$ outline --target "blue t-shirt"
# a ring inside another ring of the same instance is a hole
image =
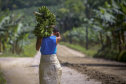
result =
[[[43,38],[42,41],[40,51],[42,55],[56,54],[57,50],[56,40],[56,36],[51,36],[49,37]]]

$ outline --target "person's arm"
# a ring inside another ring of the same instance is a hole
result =
[[[56,40],[56,44],[58,44],[58,43],[61,39],[60,33],[58,31],[56,35],[57,36]]]
[[[42,41],[42,37],[37,37],[36,46],[36,47],[37,52],[40,48]]]

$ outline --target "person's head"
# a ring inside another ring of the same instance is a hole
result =
[[[59,32],[59,28],[57,26],[53,28],[53,35],[54,35],[58,34],[56,33]]]

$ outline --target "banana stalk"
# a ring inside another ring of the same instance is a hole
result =
[[[33,14],[39,16],[43,16],[43,13],[36,12],[32,12],[35,13]]]

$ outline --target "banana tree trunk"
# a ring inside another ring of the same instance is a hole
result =
[[[18,54],[18,53],[20,49],[19,45],[18,44],[18,38],[15,42],[15,50],[17,54]]]
[[[123,43],[125,43],[125,39],[124,32],[122,29],[121,34]]]
[[[88,27],[86,27],[86,50],[88,50]]]
[[[119,52],[123,51],[122,50],[122,42],[121,31],[119,33],[119,39],[118,37],[119,43]]]
[[[126,50],[126,44],[125,39],[124,30],[122,30],[122,34],[121,32],[122,36],[123,46],[123,50]]]
[[[102,46],[104,46],[103,42],[103,38],[101,32],[99,32],[100,40]]]
[[[3,46],[2,44],[3,50],[4,52],[6,48],[5,47],[5,42],[4,41],[2,42]]]
[[[1,43],[2,45],[1,38],[1,34],[0,36],[0,52],[2,52],[2,46]]]
[[[9,32],[7,32],[5,36],[5,40],[7,44]]]
[[[86,38],[85,36],[86,40],[86,50],[88,50],[88,26],[86,26]],[[86,6],[86,16],[89,20],[89,12],[88,3]]]
[[[70,44],[72,44],[72,37],[71,32],[72,26],[71,19],[71,15],[69,13],[69,26],[70,30],[69,35],[70,33],[69,40]]]
[[[124,30],[120,31],[120,50],[122,51],[126,49],[125,47],[126,45],[125,44],[125,40],[124,31],[122,31]]]
[[[106,44],[104,44],[108,47],[111,47],[111,41],[110,37],[106,34]]]
[[[14,55],[15,51],[15,42],[14,40],[12,52]]]

